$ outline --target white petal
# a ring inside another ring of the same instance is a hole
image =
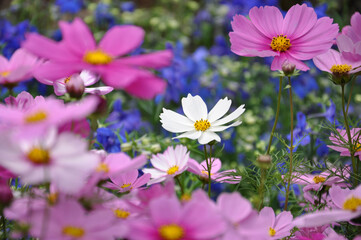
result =
[[[58,96],[61,96],[65,94],[66,93],[66,89],[64,81],[65,81],[65,78],[62,78],[62,79],[54,81],[53,85],[54,89],[54,93]]]
[[[94,84],[95,83],[99,80],[99,76],[98,76],[95,74],[89,71],[85,70],[84,70],[80,73],[79,77],[80,76],[83,81],[85,86],[89,86]]]
[[[183,111],[187,117],[193,121],[194,122],[201,119],[207,119],[208,112],[206,104],[204,102],[201,97],[197,95],[193,97],[191,94],[188,94],[187,98],[182,98],[182,105]]]
[[[217,120],[226,114],[230,107],[232,102],[230,99],[229,101],[227,97],[223,99],[221,99],[219,100],[209,113],[208,116],[208,121],[213,122]]]
[[[209,131],[216,132],[220,132],[231,127],[240,125],[243,122],[241,121],[237,121],[231,124],[232,125],[224,126],[213,126],[215,127],[211,126],[209,129]]]
[[[151,174],[151,177],[152,179],[162,177],[167,175],[167,173],[165,172],[160,171],[156,169],[145,168],[141,170],[145,173],[147,173]]]
[[[199,143],[203,145],[207,144],[212,141],[215,140],[219,142],[221,141],[220,137],[215,133],[210,131],[205,131],[205,133],[204,131],[198,140]]]
[[[173,139],[184,138],[194,139],[198,139],[201,135],[202,133],[201,131],[193,130],[191,131],[189,131],[182,134],[178,136],[173,138]]]
[[[86,88],[85,88],[84,92],[87,93],[102,95],[104,95],[114,90],[112,89],[114,88],[107,86],[100,86],[102,87]]]
[[[227,123],[231,121],[232,121],[240,116],[245,110],[244,106],[246,105],[242,105],[239,107],[233,112],[227,116],[214,122],[211,122],[211,126],[219,126]]]
[[[194,130],[194,125],[192,121],[184,116],[181,115],[173,111],[169,110],[163,108],[163,113],[160,114],[160,117],[163,128],[171,132],[177,133],[189,131]]]

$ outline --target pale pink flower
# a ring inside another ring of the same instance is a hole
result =
[[[332,24],[333,20],[329,17],[325,17],[318,19],[314,9],[305,4],[301,5],[298,4],[291,7],[284,18],[278,8],[271,6],[259,7],[255,7],[250,10],[249,15],[250,20],[244,16],[240,15],[234,16],[232,23],[233,32],[230,33],[231,49],[235,54],[242,56],[251,56],[268,57],[275,56],[270,70],[282,70],[282,66],[286,59],[291,64],[296,65],[296,68],[303,71],[309,70],[309,67],[302,61],[311,59],[316,56],[325,52],[330,49],[338,33],[338,24]]]
[[[349,148],[349,144],[346,130],[342,130],[338,129],[336,130],[340,133],[338,134],[331,133],[331,135],[329,138],[334,145],[326,145],[330,148],[341,153],[340,155],[343,156],[351,156],[350,153]],[[354,155],[359,157],[360,160],[361,158],[361,128],[354,128],[350,130],[352,143],[356,151]]]
[[[329,230],[327,229],[330,229],[329,226],[322,226],[320,227],[299,228],[298,232],[295,232],[295,236],[290,239],[294,240],[324,240],[326,237]],[[339,239],[334,239],[334,240],[338,240]]]
[[[291,213],[292,212],[286,211],[282,212],[276,216],[272,208],[268,207],[264,207],[260,212],[259,214],[261,218],[262,218],[266,221],[266,225],[270,228],[269,229],[268,233],[271,238],[269,239],[280,239],[285,237],[290,236],[292,228],[294,227],[292,223],[293,217]]]
[[[41,99],[42,99],[41,102],[44,98],[41,96],[37,96],[36,99],[38,100],[35,100],[33,96],[29,93],[25,91],[23,91],[16,96],[17,97],[10,96],[6,98],[5,97],[5,101],[6,105],[14,107],[25,111],[26,110],[32,107],[35,103],[35,102],[40,100]]]
[[[1,154],[0,164],[15,174],[21,177],[22,181],[27,184],[37,184],[50,182],[56,185],[60,191],[68,193],[74,193],[82,188],[85,183],[86,177],[95,169],[99,162],[99,157],[93,153],[88,151],[88,145],[86,141],[78,136],[70,133],[63,133],[58,135],[55,129],[50,129],[45,136],[34,137],[31,139],[15,139],[8,134],[0,134],[0,156]]]
[[[135,189],[139,188],[147,183],[150,179],[151,175],[147,173],[143,175],[138,178],[139,173],[137,169],[133,169],[121,174],[117,173],[118,174],[110,174],[110,178],[111,182],[108,182],[102,186],[110,189],[117,190],[122,193],[123,192],[131,191]]]
[[[109,239],[120,238],[124,236],[127,230],[125,224],[120,224],[111,212],[106,209],[97,209],[87,212],[83,208],[76,200],[67,199],[60,202],[54,206],[50,207],[49,212],[49,217],[47,221],[41,221],[41,214],[37,214],[39,219],[35,219],[31,233],[36,237],[47,240],[65,239],[72,240],[70,239],[88,240]],[[41,225],[46,224],[45,228]]]
[[[320,211],[303,215],[295,219],[294,224],[299,227],[315,227],[340,221],[349,221],[354,218],[361,216],[361,184],[356,189],[352,190],[347,189],[343,189],[338,186],[334,186],[328,191],[334,204],[333,209]]]
[[[153,68],[158,69],[169,65],[173,56],[171,50],[166,50],[142,55],[121,57],[131,52],[140,46],[143,41],[144,35],[144,30],[140,27],[128,25],[119,26],[115,26],[107,31],[101,41],[97,44],[87,25],[78,17],[71,23],[60,21],[59,25],[64,39],[58,43],[35,33],[29,33],[25,42],[23,42],[22,47],[38,56],[49,60],[36,72],[36,77],[40,79],[47,79],[53,81],[70,76],[83,70],[88,70],[100,75],[105,84],[118,89],[123,89],[129,93],[138,97],[149,99],[164,91],[166,84],[164,81],[149,71],[144,68]]]
[[[356,12],[351,16],[350,25],[343,27],[342,32],[342,34],[347,36],[348,37],[355,43],[361,41],[361,32],[360,28],[361,20],[361,15],[359,12]]]
[[[239,176],[231,175],[236,173],[235,169],[228,170],[220,172],[218,171],[220,170],[222,165],[221,161],[217,158],[213,158],[211,161],[211,179],[214,181],[224,183],[237,184],[241,181],[241,176]],[[206,160],[205,160],[199,164],[198,162],[193,159],[190,158],[188,161],[188,167],[187,171],[191,172],[197,175],[204,181],[208,181],[208,170]]]
[[[221,236],[225,229],[225,225],[219,213],[208,204],[193,201],[182,205],[176,197],[160,197],[150,202],[148,214],[142,218],[139,218],[130,222],[129,239],[156,240],[184,240],[188,239],[207,240]]]
[[[154,168],[148,168],[142,169],[144,173],[151,173],[151,179],[148,183],[148,185],[164,181],[168,178],[174,177],[184,172],[188,167],[189,153],[186,147],[181,145],[178,145],[174,148],[171,146],[166,149],[164,153],[153,155],[151,159],[151,163]]]
[[[33,71],[38,67],[39,63],[38,58],[23,49],[19,49],[14,52],[9,62],[5,57],[0,55],[0,84],[11,88],[15,86],[20,82],[29,79],[33,77]]]

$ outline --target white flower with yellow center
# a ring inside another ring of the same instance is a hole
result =
[[[199,95],[193,96],[190,93],[186,98],[182,98],[182,106],[185,116],[164,108],[160,116],[162,126],[167,130],[174,133],[183,133],[175,138],[183,138],[198,139],[199,144],[207,144],[212,141],[215,140],[219,142],[221,141],[220,137],[215,132],[220,132],[230,127],[241,125],[242,121],[236,120],[245,110],[244,105],[242,105],[233,112],[227,116],[223,117],[228,111],[231,105],[232,101],[227,98],[219,100],[209,113],[206,105]],[[233,121],[234,121],[231,125],[224,125]]]

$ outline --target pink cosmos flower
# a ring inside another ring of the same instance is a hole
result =
[[[136,218],[139,214],[133,211],[132,207],[131,207],[127,201],[122,199],[116,198],[116,199],[104,203],[103,205],[105,208],[109,208],[113,213],[115,217],[119,219],[121,221],[128,221],[129,219]]]
[[[346,238],[335,233],[333,229],[326,225],[325,226],[317,227],[304,228],[300,228],[296,233],[295,231],[295,236],[290,239],[295,240],[346,240]]]
[[[94,84],[99,81],[99,77],[92,73],[88,71],[84,70],[79,74],[74,74],[69,77],[62,78],[54,81],[44,81],[38,80],[41,82],[45,84],[52,85],[54,85],[54,91],[57,96],[61,96],[65,94],[67,92],[66,85],[69,82],[74,81],[78,81],[82,82],[85,87],[84,92],[87,93],[95,94],[100,95],[104,95],[112,91],[113,89],[114,88],[107,86],[103,86],[90,88],[87,86],[90,86]]]
[[[33,77],[33,71],[38,67],[39,63],[38,58],[37,58],[23,49],[17,49],[14,53],[9,61],[4,57],[0,55],[0,84],[4,85],[7,87],[12,87],[16,86],[20,82],[29,79]]]
[[[361,184],[356,189],[352,190],[347,189],[343,189],[338,186],[333,186],[329,191],[332,200],[334,204],[334,208],[331,210],[327,210],[319,211],[301,216],[295,219],[294,224],[299,227],[315,227],[340,221],[348,221],[354,218],[361,216]]]
[[[213,158],[211,162],[211,179],[214,181],[223,183],[237,184],[240,182],[241,178],[240,176],[236,176],[232,175],[232,173],[236,173],[236,170],[234,169],[218,172],[221,168],[222,164],[220,160],[217,158],[218,159]],[[193,173],[199,176],[202,180],[207,182],[208,180],[208,171],[207,164],[205,160],[199,164],[198,162],[193,159],[190,158],[188,161],[188,171]]]
[[[294,176],[292,180],[293,183],[302,185],[306,185],[303,189],[304,192],[312,190],[316,191],[320,191],[323,185],[324,186],[331,186],[334,184],[342,184],[343,186],[347,186],[344,179],[349,177],[349,173],[350,169],[346,168],[344,169],[342,174],[344,178],[339,177],[340,176],[335,176],[334,172],[336,172],[335,168],[330,171],[325,171],[318,174],[303,174],[295,172],[293,175]]]
[[[214,239],[222,234],[225,229],[225,224],[220,215],[209,205],[193,201],[182,205],[176,197],[161,197],[153,200],[149,205],[149,213],[145,217],[136,219],[130,223],[129,238],[134,240],[138,239],[147,240],[186,240],[195,239],[199,240],[206,239]]]
[[[138,174],[139,174],[137,169],[133,169],[121,174],[116,174],[110,175],[110,178],[111,182],[109,182],[103,185],[103,186],[114,190],[118,190],[120,193],[125,192],[133,190],[139,188],[147,183],[150,179],[151,175],[148,173],[143,175],[138,178]]]
[[[347,26],[345,26],[342,30],[342,34],[348,37],[352,40],[352,42],[356,43],[360,41],[361,41],[361,32],[360,28],[361,20],[361,15],[359,12],[355,12],[352,16],[350,21],[351,25]]]
[[[296,68],[303,71],[309,70],[309,67],[302,61],[311,59],[316,56],[325,52],[332,46],[334,38],[338,35],[338,24],[332,24],[333,20],[327,17],[317,19],[314,9],[303,4],[291,7],[284,18],[279,10],[274,6],[256,7],[252,8],[249,13],[250,20],[241,15],[234,16],[232,23],[233,32],[230,33],[231,49],[235,54],[242,56],[253,56],[266,57],[275,56],[271,66],[271,70],[281,70],[283,64],[287,59],[290,64],[296,65]]]
[[[31,94],[25,91],[23,91],[17,95],[17,97],[10,96],[6,98],[5,97],[5,101],[6,105],[23,110],[26,110],[32,107],[36,101],[37,101],[44,98],[41,96],[37,96],[35,100]]]
[[[331,136],[329,138],[334,145],[326,145],[330,148],[336,151],[341,152],[340,156],[352,156],[350,155],[348,139],[347,135],[346,130],[342,130],[338,129],[339,135],[332,133],[331,132]],[[359,157],[360,160],[361,158],[361,142],[360,144],[361,136],[361,128],[354,128],[350,130],[351,135],[352,143],[356,151],[354,155]]]
[[[186,147],[181,145],[178,145],[174,148],[171,146],[166,149],[162,154],[153,155],[151,160],[150,160],[153,167],[152,169],[148,168],[143,169],[143,173],[151,173],[151,179],[147,184],[150,185],[156,183],[161,182],[167,179],[167,178],[174,177],[184,172],[188,167],[189,153]]]
[[[227,229],[224,235],[221,239],[224,240],[229,240],[240,239],[244,240],[259,239],[267,239],[269,227],[264,219],[258,216],[257,212],[252,209],[252,205],[248,200],[244,198],[237,192],[231,193],[223,193],[218,197],[217,202],[217,207],[220,212],[227,223]]]
[[[292,223],[293,217],[291,213],[292,212],[286,211],[282,212],[276,216],[272,208],[268,207],[264,207],[259,213],[260,217],[264,219],[267,223],[269,227],[269,232],[268,230],[269,235],[271,238],[269,239],[280,239],[289,236],[291,233],[292,228],[294,227]]]
[[[96,209],[89,212],[86,212],[83,208],[77,201],[71,199],[62,201],[49,209],[49,217],[48,221],[41,221],[41,214],[39,214],[39,219],[35,220],[32,230],[32,235],[44,239],[54,240],[61,239],[96,240],[99,239],[114,239],[115,237],[119,238],[123,237],[126,231],[126,227],[125,224],[119,224],[119,223],[112,213],[105,209]],[[45,228],[41,224],[46,224]],[[42,231],[45,229],[45,233]]]
[[[50,129],[45,136],[34,137],[31,139],[14,139],[5,133],[0,135],[0,156],[1,154],[0,164],[15,174],[21,177],[22,181],[27,184],[37,184],[49,182],[55,184],[60,191],[67,193],[74,193],[82,188],[85,182],[86,177],[95,169],[99,161],[98,156],[88,151],[88,145],[86,141],[78,136],[68,133],[63,133],[58,135],[55,129]]]
[[[94,38],[86,24],[81,19],[77,18],[71,23],[60,21],[59,25],[62,33],[63,39],[60,43],[55,42],[49,39],[34,33],[29,33],[22,47],[38,56],[49,60],[36,72],[36,77],[40,79],[48,79],[53,81],[70,76],[83,70],[88,70],[100,75],[105,84],[118,89],[123,89],[129,93],[138,97],[149,99],[162,92],[166,86],[165,82],[143,68],[153,68],[157,69],[167,66],[171,63],[172,56],[172,52],[167,50],[141,55],[134,56],[120,57],[131,52],[140,46],[143,41],[144,35],[144,31],[139,27],[129,25],[117,26],[112,27],[104,36],[97,45]]]
[[[21,135],[34,136],[43,134],[49,127],[59,126],[75,120],[82,120],[96,109],[98,101],[96,97],[92,96],[89,96],[81,101],[73,103],[65,104],[60,100],[49,97],[50,98],[44,98],[40,97],[35,99],[33,103],[28,106],[27,109],[20,109],[15,107],[3,105],[0,104],[0,120],[2,124],[8,127],[15,127]]]

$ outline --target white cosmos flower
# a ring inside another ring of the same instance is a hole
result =
[[[206,144],[214,140],[219,142],[221,141],[220,137],[215,132],[220,132],[230,127],[240,125],[243,121],[236,121],[229,125],[224,125],[238,118],[245,110],[244,105],[242,105],[233,112],[227,116],[223,117],[229,110],[232,101],[227,98],[219,100],[209,113],[206,105],[199,95],[193,96],[190,93],[186,98],[182,98],[182,106],[185,116],[164,108],[160,116],[162,126],[167,130],[174,133],[183,133],[175,138],[183,138],[198,139],[199,144]]]

